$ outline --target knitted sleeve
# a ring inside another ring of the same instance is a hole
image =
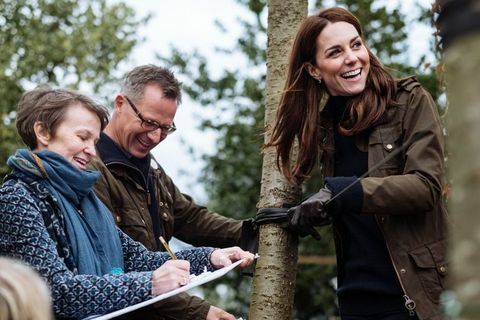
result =
[[[140,271],[154,270],[160,267],[166,261],[170,259],[169,255],[165,252],[154,252],[150,251],[140,243],[131,239],[130,237],[117,228],[124,251],[124,255],[125,271],[128,272],[133,270]],[[210,256],[214,249],[207,247],[200,247],[191,249],[183,250],[176,252],[175,254],[178,259],[187,260],[190,262],[190,273],[197,274],[202,273],[206,267],[210,271],[214,270],[210,262]]]
[[[23,184],[10,179],[0,189],[0,255],[5,255],[22,260],[37,270],[48,283],[52,293],[55,317],[66,318],[84,318],[96,314],[105,314],[151,298],[151,272],[132,272],[116,275],[95,276],[75,274],[67,268],[63,260],[59,255],[57,249],[57,244],[49,235],[42,217],[43,211],[52,209],[48,206],[27,189]]]

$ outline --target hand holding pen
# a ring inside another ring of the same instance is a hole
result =
[[[183,260],[178,260],[174,253],[171,250],[164,238],[160,237],[160,241],[172,259],[172,260],[167,261],[159,268],[154,271],[152,277],[152,294],[157,295],[177,288],[185,285],[189,283],[190,275],[190,265],[189,261]]]
[[[159,268],[153,272],[152,281],[152,294],[157,295],[177,288],[188,284],[190,280],[190,263],[185,260],[178,260],[163,237],[159,237],[160,241],[172,259],[167,261]],[[244,267],[252,263],[255,257],[252,253],[245,251],[238,247],[229,247],[231,248],[217,249],[213,251],[210,257],[210,261],[213,267],[217,269],[230,265],[234,262],[243,259],[243,261],[240,265],[240,267]]]

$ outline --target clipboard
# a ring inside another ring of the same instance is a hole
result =
[[[113,318],[141,308],[162,300],[166,299],[175,295],[219,278],[221,277],[236,267],[244,261],[241,259],[228,266],[216,270],[212,272],[207,273],[203,273],[199,275],[194,278],[186,285],[162,294],[150,299],[127,307],[104,315],[96,316],[91,316],[83,320],[88,320],[92,319],[97,320],[105,320]]]

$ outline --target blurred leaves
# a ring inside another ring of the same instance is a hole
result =
[[[114,79],[113,72],[118,66],[120,62],[125,60],[138,41],[137,28],[148,21],[149,17],[136,20],[134,11],[123,3],[117,2],[113,3],[102,0],[87,1],[83,0],[0,0],[0,47],[2,52],[0,56],[0,114],[3,123],[11,123],[15,116],[14,110],[20,96],[24,90],[45,83],[78,89],[82,82],[91,86],[93,92],[98,92],[102,86]],[[0,175],[3,176],[8,170],[5,166],[6,157],[19,145],[19,141],[11,131],[13,127],[2,127],[1,135],[2,143],[0,147]]]

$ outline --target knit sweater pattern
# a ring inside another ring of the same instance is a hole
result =
[[[6,181],[0,189],[0,255],[13,257],[22,260],[37,270],[43,278],[47,281],[52,293],[54,312],[57,318],[84,318],[92,315],[108,313],[152,298],[152,272],[166,262],[169,258],[167,253],[149,251],[141,244],[133,240],[117,228],[123,251],[125,273],[120,274],[97,276],[76,273],[68,268],[62,257],[62,250],[66,249],[50,236],[47,227],[62,228],[61,212],[55,212],[54,216],[61,218],[53,221],[45,221],[43,216],[52,216],[52,211],[58,210],[51,203],[57,201],[51,197],[45,187],[38,183],[27,184],[20,179],[16,180],[11,179]],[[208,260],[213,248],[199,248],[190,250],[183,250],[177,254],[178,259],[190,260],[191,273],[199,274],[206,268],[212,271],[212,266]]]

